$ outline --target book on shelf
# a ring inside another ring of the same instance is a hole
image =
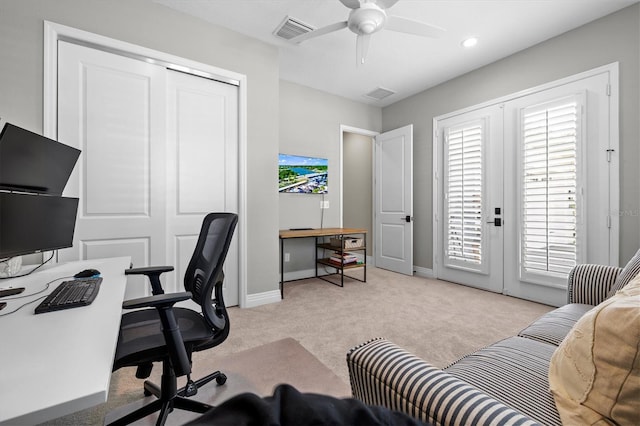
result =
[[[358,260],[357,256],[354,255],[349,253],[342,253],[342,254],[335,252],[337,253],[332,254],[329,259],[330,261],[339,264],[349,264],[357,262]]]

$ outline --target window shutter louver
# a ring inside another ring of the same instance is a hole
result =
[[[522,243],[521,262],[522,268],[526,273],[549,274],[567,274],[576,263],[577,257],[577,207],[576,196],[577,192],[578,104],[575,100],[565,101],[544,107],[533,107],[525,109],[523,114],[522,155]]]
[[[447,133],[447,192],[446,210],[447,229],[446,242],[447,246],[446,253],[449,263],[473,265],[481,265],[483,260],[482,245],[482,206],[483,184],[483,163],[482,159],[483,127],[481,123],[474,123],[467,126],[449,129]]]

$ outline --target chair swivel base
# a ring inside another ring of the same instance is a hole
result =
[[[224,373],[217,371],[188,384],[177,391],[177,395],[181,397],[189,397],[195,395],[200,388],[215,379],[218,386],[226,384],[227,377]],[[144,395],[149,396],[153,395],[160,399],[161,392],[161,388],[153,382],[145,381],[144,384]]]
[[[118,426],[127,425],[159,411],[159,414],[156,423],[157,426],[164,425],[168,416],[174,409],[178,409],[198,413],[204,413],[214,407],[188,398],[177,396],[169,400],[157,399],[146,405],[109,423],[109,426]]]
[[[172,369],[166,365],[169,363],[163,363],[163,372],[161,380],[162,385],[160,387],[148,381],[144,382],[144,394],[147,396],[153,395],[159,398],[131,412],[123,415],[117,419],[109,422],[108,426],[118,426],[127,425],[159,411],[156,425],[160,426],[165,424],[167,417],[174,409],[178,409],[198,413],[204,413],[214,406],[185,397],[185,388],[178,390],[176,377]],[[191,386],[194,390],[207,383],[215,379],[219,385],[224,384],[227,378],[223,373],[217,371],[195,382]]]

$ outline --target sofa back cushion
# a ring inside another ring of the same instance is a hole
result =
[[[640,273],[640,248],[626,265],[620,273],[617,278],[613,285],[609,291],[607,297],[612,297],[615,293],[623,288],[633,279]]]
[[[640,413],[637,408],[640,396],[640,276],[634,279],[614,296],[592,309],[579,320],[552,356],[549,368],[549,384],[563,424],[595,424],[599,422],[611,422],[615,424],[640,424]]]

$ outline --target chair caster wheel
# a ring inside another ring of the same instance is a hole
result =
[[[220,374],[220,375],[216,377],[216,381],[218,385],[222,385],[226,383],[227,377],[225,374]]]

